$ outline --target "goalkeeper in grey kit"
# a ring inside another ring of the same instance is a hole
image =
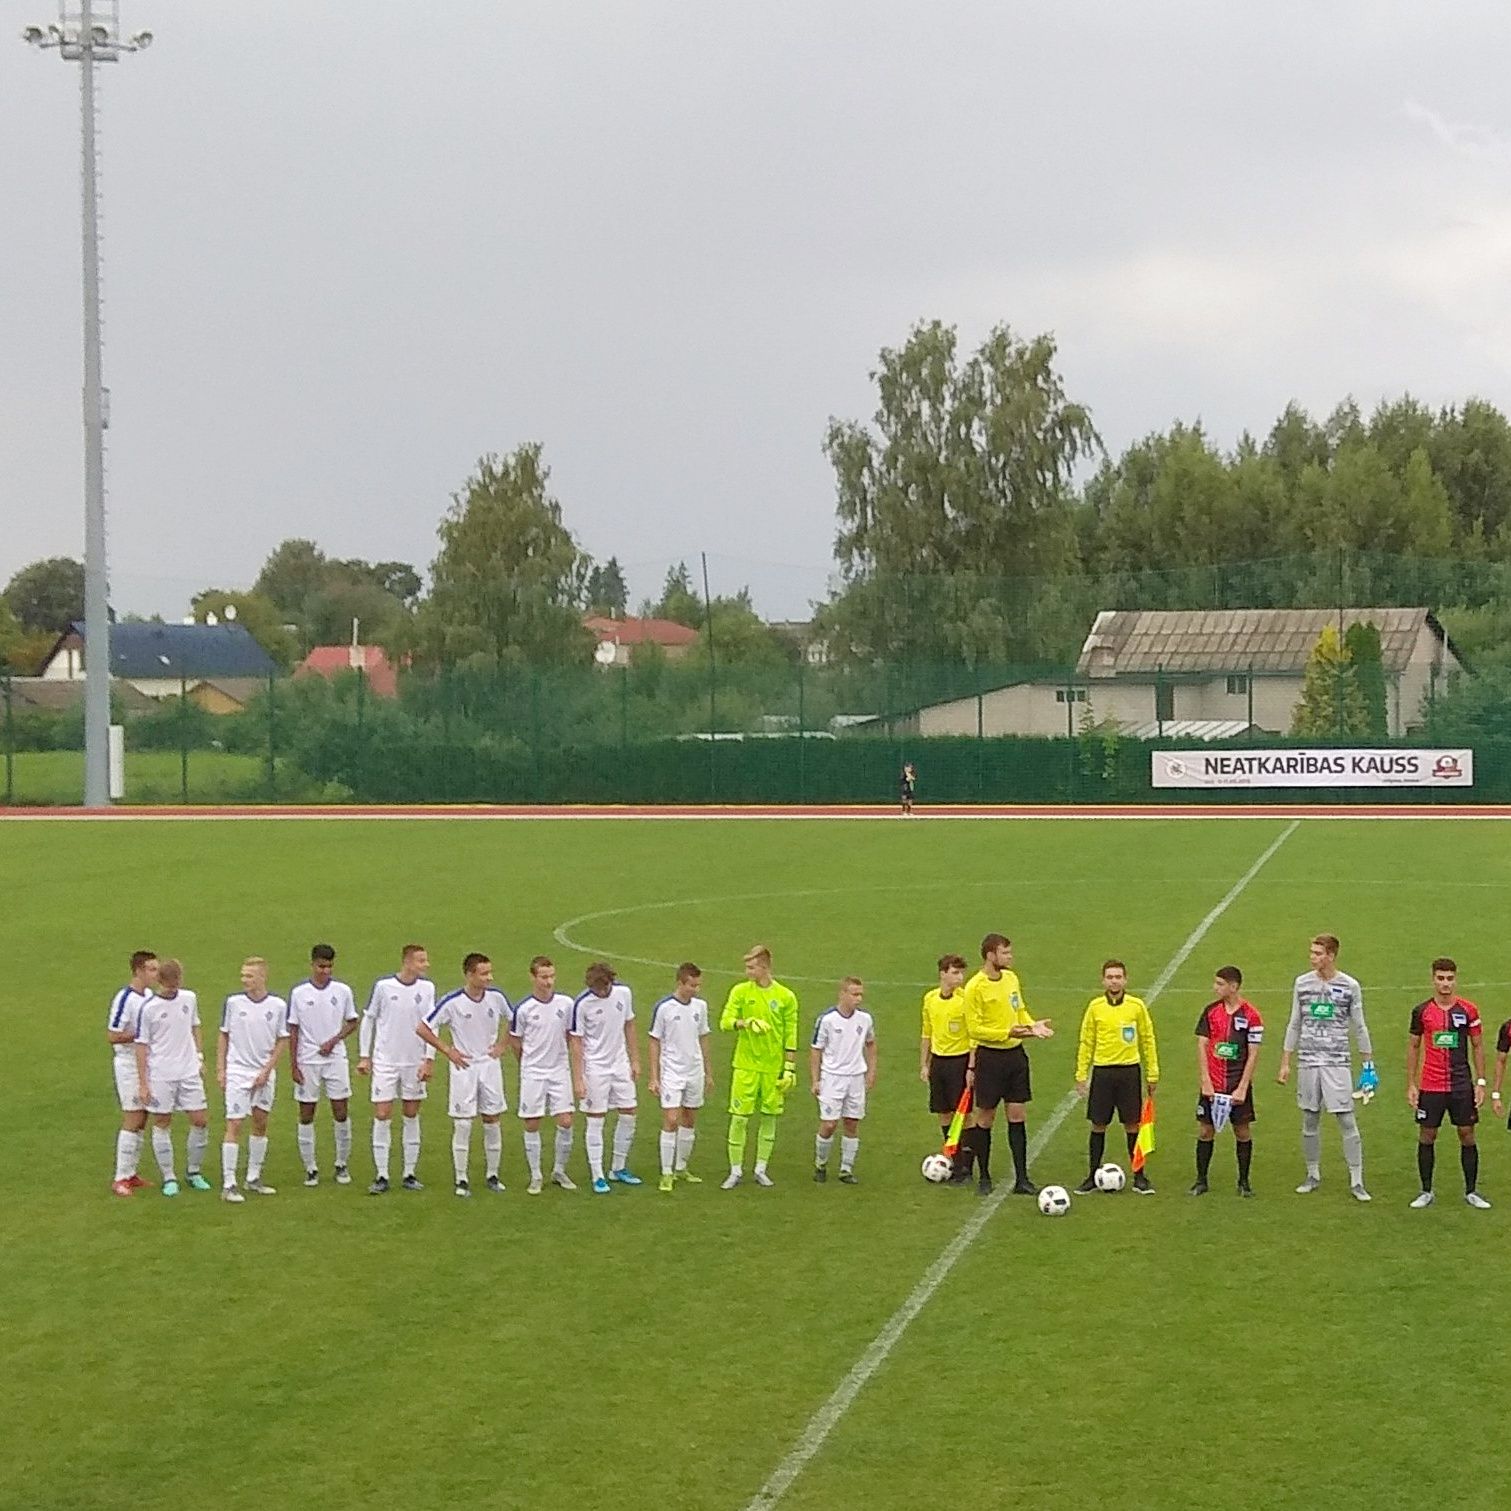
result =
[[[1296,978],[1277,1080],[1283,1085],[1289,1081],[1293,1054],[1298,1059],[1297,1100],[1303,1114],[1303,1146],[1307,1174],[1296,1192],[1307,1195],[1320,1185],[1321,1114],[1326,1111],[1337,1116],[1352,1195],[1361,1202],[1372,1200],[1363,1179],[1362,1141],[1354,1108],[1351,1035],[1365,1058],[1359,1088],[1370,1093],[1379,1082],[1373,1066],[1372,1046],[1364,1016],[1360,982],[1337,969],[1338,938],[1319,934],[1310,943],[1311,969]]]

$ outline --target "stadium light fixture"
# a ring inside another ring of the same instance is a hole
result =
[[[108,394],[102,376],[95,64],[111,62],[152,45],[151,32],[121,36],[118,0],[59,0],[59,22],[46,27],[26,26],[21,39],[38,50],[56,50],[64,60],[81,64],[82,259],[84,356],[83,413],[85,448],[85,806],[101,808],[109,805],[110,641],[104,488],[104,431],[108,423]]]

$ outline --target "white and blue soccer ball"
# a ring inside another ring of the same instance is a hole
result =
[[[953,1172],[953,1162],[950,1157],[942,1153],[932,1153],[923,1160],[921,1170],[923,1177],[931,1183],[942,1183],[948,1180]]]
[[[1094,1173],[1094,1183],[1098,1191],[1108,1193],[1121,1192],[1126,1186],[1126,1175],[1121,1167],[1114,1163],[1107,1163],[1099,1167]]]
[[[1066,1215],[1071,1208],[1071,1195],[1063,1186],[1051,1185],[1043,1188],[1038,1195],[1038,1208],[1044,1215],[1056,1217]]]

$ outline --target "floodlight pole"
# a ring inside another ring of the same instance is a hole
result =
[[[22,38],[35,47],[56,49],[65,60],[81,64],[82,256],[84,368],[83,400],[85,508],[85,746],[84,803],[89,808],[109,807],[110,639],[104,484],[104,431],[108,423],[108,395],[103,387],[96,128],[95,65],[150,46],[150,32],[122,39],[116,0],[59,0],[59,24],[46,28],[26,27]]]

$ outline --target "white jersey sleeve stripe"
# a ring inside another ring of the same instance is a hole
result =
[[[131,988],[125,987],[118,992],[113,1004],[110,1021],[111,1030],[118,1031],[122,1026],[122,1021],[126,1005],[129,999]]]

